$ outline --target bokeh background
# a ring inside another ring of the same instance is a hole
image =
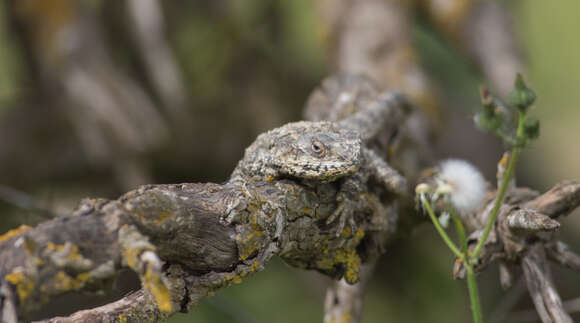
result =
[[[82,197],[113,198],[144,183],[224,182],[257,133],[301,118],[303,105],[318,83],[335,70],[325,31],[312,1],[150,1],[14,0],[0,2],[0,233],[24,223],[32,226],[54,215],[68,213]],[[580,3],[574,0],[506,2],[506,9],[513,18],[515,34],[521,45],[526,79],[539,95],[533,113],[541,119],[541,136],[522,157],[517,174],[519,183],[541,191],[564,179],[580,179],[580,152],[578,130],[580,123],[580,43],[578,39]],[[468,322],[470,315],[465,283],[451,280],[452,258],[429,225],[422,225],[408,237],[391,245],[380,263],[367,295],[363,322]],[[491,182],[502,148],[498,140],[475,130],[470,118],[478,107],[479,85],[488,82],[460,49],[419,13],[413,15],[408,34],[419,64],[436,90],[438,134],[434,146],[437,158],[455,157],[468,159],[480,167]],[[203,301],[192,313],[175,315],[170,322],[320,322],[327,278],[315,273],[298,271],[275,259],[264,271]],[[504,294],[500,288],[495,267],[480,276],[484,312],[491,322],[508,308],[514,313],[497,322],[533,322],[532,306],[521,286]],[[38,312],[38,318],[77,311],[81,303],[96,305],[109,301],[107,297],[58,299],[49,311]],[[580,275],[554,267],[556,281],[564,300],[580,297]],[[580,213],[563,219],[562,237],[575,250],[580,250]],[[138,284],[129,272],[121,279],[112,297],[120,297]]]

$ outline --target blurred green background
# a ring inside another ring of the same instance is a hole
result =
[[[173,1],[163,3],[167,40],[182,75],[187,97],[187,110],[191,117],[160,146],[133,155],[147,171],[147,179],[154,183],[225,181],[248,144],[262,131],[301,118],[301,109],[310,91],[332,70],[317,31],[317,21],[311,1],[303,0],[273,2],[252,0],[227,2]],[[37,69],[31,67],[21,30],[15,28],[10,11],[16,3],[8,1],[0,4],[0,127],[0,185],[16,191],[23,206],[11,201],[0,201],[0,231],[4,232],[22,223],[33,225],[43,220],[38,209],[67,213],[83,196],[114,198],[133,186],[118,179],[116,163],[94,163],[84,154],[70,124],[64,123],[59,100],[45,101],[41,98],[60,95],[44,88],[39,95]],[[580,2],[572,0],[556,1],[519,1],[510,3],[529,69],[526,73],[528,83],[537,91],[538,100],[533,112],[541,121],[541,136],[522,157],[517,177],[521,184],[543,191],[562,179],[580,179],[580,149],[576,132],[580,125],[580,43],[578,39]],[[423,225],[405,239],[390,246],[380,263],[367,295],[363,322],[469,322],[470,314],[465,284],[451,279],[452,258],[429,225]],[[189,314],[177,314],[169,322],[320,322],[327,279],[315,273],[298,271],[275,259],[265,270],[205,300]],[[468,123],[478,104],[478,86],[484,81],[464,58],[424,23],[417,23],[412,36],[425,68],[441,89],[442,97],[450,101],[443,112],[446,118]],[[112,54],[146,90],[152,86],[143,72],[143,63],[135,60],[137,49],[121,26],[126,23],[115,1],[87,1],[94,16],[99,19],[112,46]],[[451,147],[442,143],[438,154],[442,157],[455,156],[471,160],[484,169],[488,180],[493,180],[495,162],[500,156],[501,148],[494,138],[488,137],[490,151],[469,144],[471,136],[487,136],[472,130],[459,146]],[[516,291],[504,293],[500,290],[496,268],[491,268],[480,277],[484,312],[487,318]],[[580,275],[554,267],[554,275],[564,300],[579,297]],[[563,220],[562,238],[575,250],[580,250],[580,219],[577,214]],[[516,300],[515,310],[530,310],[533,306],[524,294]],[[76,309],[65,304],[57,312],[62,314]],[[441,141],[458,135],[443,130]],[[31,127],[24,136],[15,126]],[[119,284],[119,292],[130,287]]]

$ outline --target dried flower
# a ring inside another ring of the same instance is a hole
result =
[[[416,206],[417,210],[421,209],[424,213],[425,212],[424,205],[426,199],[426,195],[430,193],[432,189],[429,184],[423,183],[421,183],[416,186],[415,191],[416,194],[415,197]]]
[[[429,186],[430,185],[425,183],[421,183],[417,185],[415,189],[416,194],[426,194],[430,192],[431,191],[431,187]]]
[[[456,209],[461,212],[470,212],[476,210],[481,204],[485,196],[486,190],[486,183],[482,175],[473,165],[466,161],[454,159],[449,159],[441,163],[441,171],[437,178],[438,186],[443,188],[439,190],[443,194],[447,194],[451,202]]]

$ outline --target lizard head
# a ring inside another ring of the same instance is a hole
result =
[[[310,179],[323,182],[330,182],[342,177],[352,175],[361,167],[361,156],[362,142],[358,131],[344,129],[331,122],[311,122],[303,121],[288,124],[278,129],[276,138],[271,143],[272,145],[269,150],[272,155],[271,164],[282,175],[305,179]]]

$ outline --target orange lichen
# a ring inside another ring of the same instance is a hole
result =
[[[13,237],[16,236],[25,231],[32,229],[32,227],[26,225],[22,225],[15,229],[13,229],[2,235],[0,235],[0,243]]]
[[[497,175],[496,173],[497,178],[502,178],[506,170],[510,155],[509,153],[504,153],[504,154],[498,163],[498,168]]]

